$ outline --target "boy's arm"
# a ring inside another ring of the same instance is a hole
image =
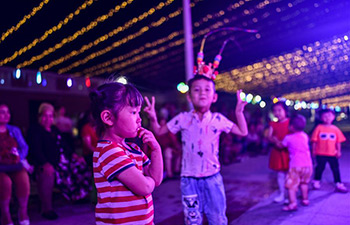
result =
[[[150,149],[150,156],[151,164],[146,166],[144,169],[146,175],[152,177],[155,183],[155,186],[159,186],[161,184],[163,176],[163,161],[161,148],[159,144],[151,131],[149,131],[143,128],[140,128],[140,130],[139,137],[142,138],[143,143],[147,144],[147,145]]]
[[[312,142],[312,157],[315,157],[316,155],[316,142]]]
[[[338,142],[336,144],[336,157],[339,158],[340,158],[341,154],[341,144],[342,143]]]
[[[151,129],[154,133],[158,136],[165,134],[170,131],[168,129],[168,128],[166,124],[162,126],[158,123],[157,117],[155,109],[155,98],[153,95],[151,103],[148,98],[149,97],[145,97],[146,107],[145,106],[144,111],[147,115],[150,121]]]
[[[242,136],[246,136],[248,134],[248,130],[246,120],[243,113],[245,105],[248,103],[242,100],[240,97],[242,90],[237,90],[237,94],[236,92],[237,98],[237,103],[235,111],[237,122],[237,126],[234,125],[231,130],[231,134],[232,133]]]

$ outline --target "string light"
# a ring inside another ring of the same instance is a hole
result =
[[[19,67],[24,67],[30,65],[34,62],[39,60],[61,48],[65,45],[73,41],[80,36],[84,35],[86,33],[97,26],[99,24],[103,22],[111,17],[122,9],[131,4],[134,0],[127,0],[116,6],[107,13],[90,22],[87,26],[83,27],[72,35],[68,37],[64,38],[58,43],[57,42],[54,46],[47,49],[42,52],[41,54],[31,57],[31,59],[23,62],[16,66]],[[87,2],[92,1],[93,3],[93,0],[90,0]],[[73,16],[73,13],[69,14]],[[77,12],[76,10],[75,13]]]
[[[291,100],[295,100],[302,99],[305,101],[309,101],[321,99],[337,95],[341,95],[348,94],[350,90],[350,82],[343,82],[338,84],[332,85],[327,85],[325,86],[312,88],[307,90],[298,92],[294,92],[287,94],[283,95],[283,98],[284,97]]]
[[[161,26],[163,23],[179,15],[182,10],[182,8],[179,9],[172,13],[168,14],[168,16],[162,17],[158,20],[153,22],[148,25],[141,28],[138,32],[131,34],[124,38],[117,41],[105,48],[96,52],[92,53],[88,56],[81,60],[79,60],[66,67],[59,70],[58,73],[64,73],[70,70],[95,58],[107,53],[116,48],[136,38],[149,31],[150,29]],[[47,68],[51,68],[48,65],[57,65],[71,58],[72,57],[80,54],[93,46],[95,46],[96,38],[95,42],[91,42],[88,44],[83,46],[80,50],[71,52],[71,53],[58,59],[43,67],[44,71]],[[174,1],[172,0],[168,0],[169,4]],[[97,42],[96,44],[98,44],[104,40]]]
[[[321,42],[317,41],[309,46],[303,46],[303,48],[277,57],[272,57],[250,65],[219,74],[215,80],[217,89],[233,93],[240,87],[246,90],[253,90],[257,88],[268,90],[268,87],[279,85],[280,89],[286,83],[300,81],[300,84],[306,84],[311,83],[319,79],[320,76],[330,76],[334,73],[344,73],[345,76],[337,76],[338,82],[342,79],[346,80],[350,66],[349,64],[350,46],[350,42],[345,40],[344,38],[337,38],[337,37],[329,41]],[[342,89],[334,89],[331,91],[340,91]],[[287,99],[294,99],[288,96],[285,96]],[[307,100],[304,96],[302,99]]]
[[[79,50],[74,50],[68,54],[57,59],[49,63],[44,66],[40,67],[40,70],[47,70],[63,62],[68,60],[73,57],[79,55],[93,47],[109,39],[123,31],[128,29],[137,23],[145,19],[152,14],[157,11],[162,9],[162,8],[171,4],[175,1],[173,0],[168,0],[165,2],[160,2],[157,6],[150,9],[128,21],[123,26],[119,26],[111,31],[103,35],[91,42],[82,46]],[[73,35],[72,35],[67,38],[62,39],[60,43],[50,48],[39,55],[33,57],[29,60],[22,63],[18,66],[27,66],[53,52],[60,48],[64,45],[74,40],[79,36],[82,35],[95,27],[100,22],[102,22],[114,14],[110,13],[102,16],[93,21],[87,26],[82,28]],[[137,37],[135,33],[134,35],[128,36],[129,38],[125,41],[125,43]],[[157,23],[163,23],[159,21],[156,21],[148,28],[157,26],[156,22]],[[117,6],[114,10],[121,9]],[[128,2],[132,2],[134,0],[128,0]],[[139,36],[144,33],[142,33],[137,35]],[[63,71],[59,73],[64,73]]]
[[[43,8],[43,6],[47,4],[50,0],[43,0],[38,6],[33,8],[31,12],[23,17],[18,23],[10,28],[5,32],[3,32],[0,40],[0,44],[2,42],[10,35],[14,32],[18,30],[19,28],[39,11]]]
[[[21,75],[21,70],[19,69],[18,68],[15,72],[15,77],[16,79],[20,79]]]
[[[327,98],[322,100],[322,104],[324,104],[330,106],[348,107],[350,107],[350,95],[344,95],[346,96],[341,96],[337,97]]]
[[[105,62],[89,68],[84,70],[85,71],[74,74],[77,75],[85,74],[88,76],[94,76],[102,74],[108,71],[109,72],[119,69],[123,68],[131,64],[133,64],[146,58],[156,55],[165,51],[170,48],[178,46],[184,43],[184,39],[183,38],[179,40],[171,42],[167,46],[152,50],[143,54],[144,55],[134,57],[134,58],[124,63],[120,64],[119,62],[132,56],[138,54],[142,52],[148,48],[153,48],[160,44],[162,44],[179,36],[183,34],[182,30],[174,32],[166,37],[157,40],[151,43],[148,43],[141,47],[123,55],[112,59]],[[214,24],[193,34],[192,38],[194,39],[207,33],[212,29],[216,29],[225,25],[226,24],[236,20],[236,16],[233,16],[232,18],[217,22]],[[225,11],[222,10],[218,12],[213,14],[208,14],[205,18],[216,19],[224,15]],[[115,63],[119,63],[118,64],[110,68],[99,70],[93,73],[92,72],[98,69],[110,66],[110,65]],[[203,24],[203,21],[208,22],[209,20],[205,20],[202,18],[199,22],[195,22],[198,26]],[[234,4],[231,4],[226,11],[230,11],[235,8]],[[260,3],[254,8],[261,9],[264,8]],[[273,2],[279,2],[277,1],[270,1]],[[240,6],[244,4],[243,2]]]
[[[40,85],[42,81],[42,76],[40,71],[38,71],[36,77],[36,83]]]
[[[14,52],[12,56],[6,58],[0,61],[0,66],[12,61],[19,56],[31,49],[39,43],[40,43],[45,40],[48,36],[55,32],[59,30],[65,25],[69,22],[83,10],[87,8],[89,6],[93,4],[94,0],[87,0],[72,13],[69,14],[65,19],[60,21],[59,23],[48,30],[45,31],[43,35],[39,38],[34,39],[31,43],[26,46],[21,48],[21,49]]]

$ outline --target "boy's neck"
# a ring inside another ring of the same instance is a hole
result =
[[[197,108],[197,109],[195,108],[194,112],[197,114],[200,120],[200,122],[203,118],[204,114],[208,112],[209,110],[210,112],[210,108]]]

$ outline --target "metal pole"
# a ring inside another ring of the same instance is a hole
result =
[[[193,51],[192,30],[192,22],[191,13],[190,0],[183,0],[183,20],[184,28],[185,48],[184,50],[185,54],[185,62],[186,80],[192,79],[193,75],[194,60],[193,57]]]

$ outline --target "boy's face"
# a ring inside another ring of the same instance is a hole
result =
[[[193,105],[196,110],[203,110],[201,109],[209,110],[210,107],[212,103],[216,102],[217,98],[217,94],[215,92],[213,83],[211,81],[203,80],[205,79],[201,79],[193,82],[188,97],[188,99]]]
[[[328,125],[332,124],[333,120],[335,119],[335,115],[331,112],[325,112],[327,113],[323,113],[321,116],[321,119],[323,123]]]

